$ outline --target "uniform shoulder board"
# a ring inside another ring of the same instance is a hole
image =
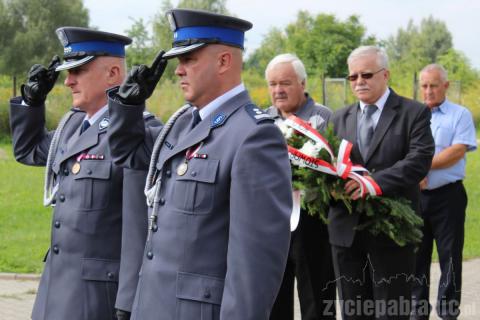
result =
[[[270,115],[265,112],[255,105],[253,104],[249,104],[244,107],[247,112],[256,123],[259,123],[266,120],[274,122],[273,121],[275,120]]]
[[[147,120],[155,117],[156,116],[148,111],[144,111],[143,114],[144,121],[145,120]]]
[[[77,107],[71,107],[70,111],[75,112],[81,112],[85,113],[85,111],[81,110]]]

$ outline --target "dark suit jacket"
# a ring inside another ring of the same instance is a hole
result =
[[[332,121],[337,135],[353,143],[351,158],[354,163],[363,165],[371,172],[373,179],[377,182],[385,196],[395,196],[407,198],[412,202],[412,206],[418,213],[419,182],[428,172],[434,152],[434,143],[430,128],[430,122],[431,114],[427,107],[415,101],[399,96],[392,89],[383,109],[374,133],[369,151],[364,162],[357,145],[357,113],[359,109],[359,102],[339,110],[334,114]],[[343,205],[336,203],[331,206],[329,213],[329,234],[331,245],[350,247],[355,235],[355,228],[359,221],[360,214],[356,212],[349,214]],[[387,244],[394,244],[394,242],[385,239]]]

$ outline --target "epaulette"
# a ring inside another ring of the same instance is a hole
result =
[[[262,110],[255,105],[253,104],[249,104],[245,106],[245,109],[252,119],[257,123],[259,123],[263,121],[274,121],[273,117]]]
[[[77,107],[73,107],[69,110],[73,112],[86,112],[82,110]]]
[[[144,111],[143,114],[143,119],[146,120],[150,119],[155,117],[156,116],[148,111]]]

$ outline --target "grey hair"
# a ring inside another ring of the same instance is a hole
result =
[[[377,62],[378,66],[382,68],[387,69],[389,64],[388,57],[384,49],[380,48],[376,46],[360,46],[352,51],[348,57],[347,60],[347,64],[350,65],[353,60],[359,57],[366,56],[368,56],[374,54],[377,56]]]
[[[448,81],[448,73],[442,65],[434,63],[435,64],[430,64],[426,66],[421,70],[420,75],[425,72],[435,71],[439,72],[441,79],[444,82]]]
[[[304,82],[307,78],[307,74],[303,63],[296,55],[289,53],[284,53],[286,54],[281,54],[274,57],[268,64],[265,71],[265,79],[267,79],[267,73],[274,67],[279,64],[284,63],[290,63],[294,70],[300,83]]]

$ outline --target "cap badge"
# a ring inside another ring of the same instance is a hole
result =
[[[167,17],[170,27],[171,31],[175,31],[177,29],[175,19],[172,13],[170,11],[167,15]]]
[[[69,42],[65,32],[64,30],[57,30],[57,36],[59,39],[61,43],[64,47],[68,45]]]

